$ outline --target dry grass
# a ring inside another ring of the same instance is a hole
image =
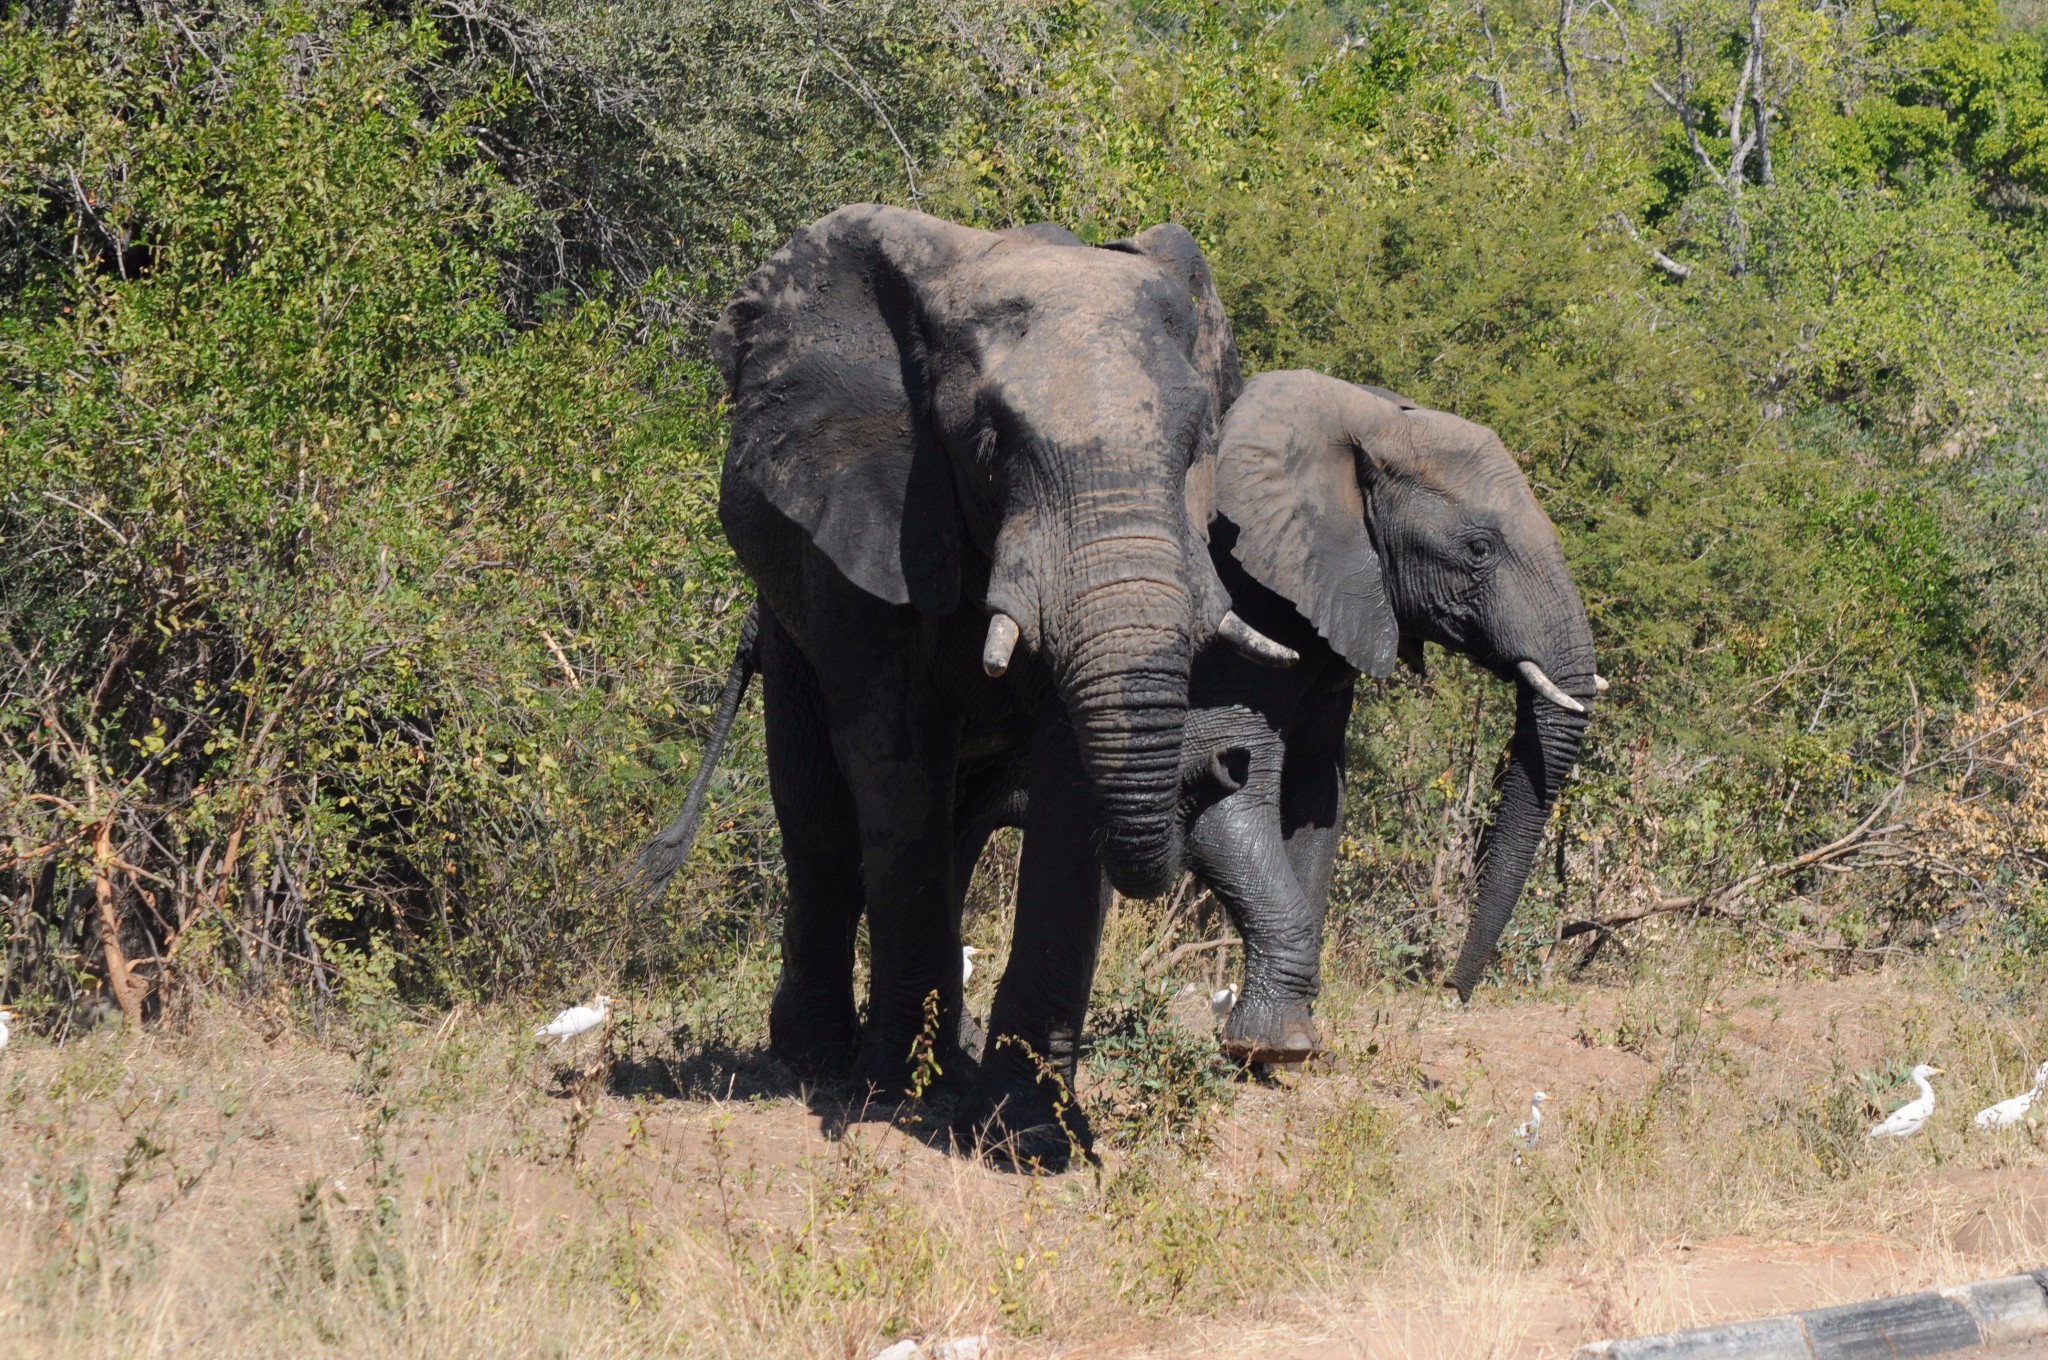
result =
[[[752,1055],[764,958],[690,1000],[637,999],[614,1032],[609,1092],[576,1101],[580,1068],[522,1038],[536,1016],[498,1008],[389,1020],[328,1044],[241,1012],[202,1006],[141,1040],[106,1031],[58,1049],[26,1040],[0,1058],[0,1330],[11,1356],[325,1354],[443,1360],[504,1355],[868,1356],[895,1336],[988,1332],[1013,1355],[1230,1355],[1479,1357],[1557,1353],[1582,1340],[2002,1273],[2048,1253],[2048,1158],[2035,1129],[1991,1139],[1966,1129],[1970,1111],[2013,1090],[2048,1047],[2048,1020],[2023,992],[1950,961],[1837,980],[1759,980],[1695,944],[1642,963],[1635,984],[1494,998],[1455,1012],[1431,989],[1340,993],[1325,1008],[1337,1052],[1329,1067],[1281,1087],[1242,1086],[1192,1150],[1164,1143],[1108,1153],[1104,1166],[1041,1182],[990,1172],[937,1150],[920,1111],[885,1118],[787,1088]],[[1947,1067],[1941,1111],[1920,1140],[1874,1149],[1860,1135],[1919,1059]],[[1516,1167],[1506,1140],[1533,1084],[1553,1093],[1544,1143]]]

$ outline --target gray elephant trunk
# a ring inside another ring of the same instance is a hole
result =
[[[1167,890],[1178,873],[1183,853],[1178,808],[1182,738],[1187,716],[1188,677],[1192,654],[1192,610],[1184,548],[1174,539],[1124,535],[1096,540],[1077,552],[1075,579],[1087,583],[1059,605],[1055,622],[1060,689],[1075,732],[1081,761],[1097,800],[1101,824],[1100,855],[1113,886],[1126,896],[1155,896]]]
[[[1517,720],[1507,756],[1496,782],[1498,797],[1494,819],[1484,836],[1480,850],[1477,888],[1465,938],[1448,982],[1467,1001],[1490,962],[1525,885],[1564,780],[1577,761],[1589,715],[1571,713],[1524,686],[1518,688]],[[1563,688],[1590,704],[1593,692],[1591,665],[1586,664],[1583,674],[1559,681]]]

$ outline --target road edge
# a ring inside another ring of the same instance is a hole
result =
[[[1835,1360],[1894,1360],[1951,1353],[2048,1336],[2048,1267],[2027,1273],[1950,1288],[1667,1333],[1589,1343],[1576,1348],[1572,1360]]]

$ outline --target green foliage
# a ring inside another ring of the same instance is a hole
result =
[[[1936,729],[1987,678],[2028,682],[2048,601],[2040,459],[2048,56],[1984,0],[1908,0],[1858,12],[1701,0],[1655,9],[1532,4],[1398,6],[883,0],[795,9],[758,0],[540,0],[430,8],[331,0],[135,10],[89,0],[0,20],[0,832],[0,993],[88,991],[129,957],[142,976],[284,973],[349,1006],[555,980],[592,960],[658,971],[754,956],[771,923],[776,862],[755,723],[746,720],[716,784],[699,875],[674,915],[629,914],[597,889],[687,774],[747,590],[714,521],[721,395],[700,339],[733,283],[800,223],[846,199],[886,198],[991,226],[1049,218],[1101,240],[1171,217],[1203,241],[1251,370],[1299,365],[1386,384],[1500,429],[1559,527],[1614,682],[1508,945],[1513,975],[1547,977],[1559,924],[1643,894],[1711,887],[1836,836],[1890,786],[1919,701]],[[1454,936],[1508,711],[1501,686],[1437,657],[1430,683],[1367,692],[1351,738],[1354,787],[1332,935],[1393,972],[1425,971]],[[1132,1088],[1132,1136],[1186,1136],[1214,1073],[1128,997],[1096,1062]],[[1943,909],[1925,884],[1841,918],[1860,945]],[[1775,879],[1756,920],[1798,937],[1824,880]],[[2024,939],[2039,908],[2029,880],[1996,888]]]
[[[0,586],[7,839],[19,851],[8,957],[29,972],[94,964],[78,914],[102,887],[121,904],[124,952],[203,966],[206,955],[250,969],[390,938],[412,988],[546,974],[599,869],[649,824],[649,759],[677,735],[678,696],[722,668],[741,587],[716,535],[708,476],[719,449],[712,380],[640,343],[633,318],[600,305],[517,330],[500,306],[501,260],[531,220],[528,205],[479,162],[474,127],[517,93],[429,108],[414,79],[445,51],[431,26],[285,8],[240,23],[208,55],[162,22],[116,50],[89,24],[53,37],[21,24],[3,30],[12,290],[0,318],[7,580]]]
[[[1228,1104],[1234,1092],[1231,1074],[1210,1035],[1193,1033],[1177,1023],[1161,990],[1138,984],[1113,997],[1091,1023],[1092,1043],[1087,1066],[1095,1086],[1091,1102],[1103,1132],[1122,1146],[1154,1143],[1193,1146],[1205,1141],[1210,1114]]]
[[[777,0],[522,0],[482,0],[436,21],[450,49],[425,82],[443,96],[515,84],[527,97],[492,110],[477,149],[541,209],[535,229],[505,261],[517,308],[526,312],[566,293],[646,290],[642,302],[653,315],[701,323],[714,316],[738,282],[803,223],[849,201],[917,202],[947,132],[962,115],[996,105],[1015,74],[1004,34],[1030,24],[1029,10],[1005,0],[882,0],[796,6]]]

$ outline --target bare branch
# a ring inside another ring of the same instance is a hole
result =
[[[1727,178],[1714,163],[1700,138],[1697,122],[1697,114],[1685,96],[1689,94],[1690,82],[1681,74],[1679,79],[1680,93],[1673,93],[1653,76],[1649,82],[1652,92],[1679,116],[1690,146],[1698,162],[1715,184],[1727,187]],[[1682,29],[1676,32],[1682,64]]]
[[[1632,222],[1625,213],[1618,212],[1614,215],[1617,222],[1632,240],[1645,245],[1654,265],[1669,276],[1681,281],[1691,278],[1692,267],[1677,260],[1658,249],[1643,242]]]
[[[1574,0],[1559,0],[1558,20],[1553,33],[1553,46],[1559,69],[1570,129],[1576,131],[1584,125],[1577,103],[1573,75],[1567,49],[1567,39],[1575,19]]]
[[[1511,108],[1504,82],[1497,73],[1499,61],[1495,39],[1490,26],[1490,18],[1483,2],[1476,5],[1476,12],[1486,43],[1488,68],[1486,72],[1473,74],[1470,78],[1489,84],[1497,111],[1502,118],[1510,116]]]
[[[832,44],[824,38],[824,10],[822,0],[813,0],[818,15],[814,43],[837,61],[846,74],[827,68],[827,73],[843,87],[853,94],[874,114],[898,149],[903,162],[909,196],[914,201],[921,199],[921,192],[917,184],[914,157],[897,131],[883,103],[860,71]],[[792,8],[791,17],[801,24],[802,18]]]

